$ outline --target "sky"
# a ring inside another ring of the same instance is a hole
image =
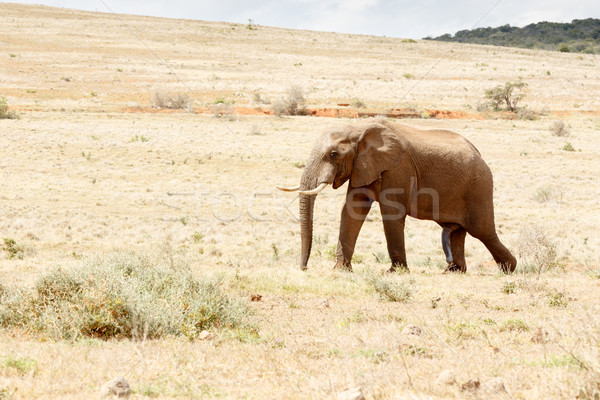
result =
[[[238,0],[204,0],[195,2],[188,0],[28,0],[13,1],[9,2],[37,4],[94,11],[214,21],[222,21],[246,24],[251,18],[255,24],[288,28],[418,39],[430,36],[437,36],[447,33],[453,34],[460,30],[509,24],[513,26],[524,26],[530,23],[545,21],[556,22],[570,22],[574,19],[600,18],[600,0],[594,0],[390,0],[272,0],[260,1]]]

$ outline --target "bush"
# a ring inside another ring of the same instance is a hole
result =
[[[566,137],[570,135],[570,134],[569,130],[565,127],[565,123],[561,120],[557,120],[552,123],[552,124],[549,129],[551,133],[553,136],[562,137]]]
[[[231,121],[235,120],[235,108],[232,104],[223,102],[216,104],[212,106],[212,112],[214,116],[218,118],[225,117]]]
[[[501,105],[506,104],[506,109],[512,112],[516,112],[518,103],[525,97],[524,93],[515,94],[515,89],[522,91],[527,85],[527,83],[520,81],[515,82],[507,82],[503,85],[499,85],[491,89],[485,89],[485,97],[488,101],[488,102],[495,111],[502,110]]]
[[[566,142],[562,149],[562,150],[570,152],[572,152],[576,151],[572,144],[570,142]]]
[[[15,239],[9,238],[4,238],[3,241],[4,242],[3,249],[7,254],[9,259],[23,259],[25,254],[25,250],[23,246],[16,243]]]
[[[32,289],[14,289],[4,294],[0,309],[0,327],[7,329],[15,327],[54,338],[74,340],[81,337],[93,337],[102,339],[119,338],[158,338],[168,335],[185,336],[193,340],[201,331],[213,328],[220,329],[247,329],[255,333],[255,329],[246,322],[248,311],[243,304],[226,296],[221,292],[218,282],[208,282],[197,279],[188,268],[170,260],[152,260],[132,254],[119,254],[108,258],[99,258],[83,262],[78,268],[68,270],[58,269],[40,278]]]
[[[561,52],[569,52],[571,51],[569,46],[567,44],[563,43],[558,47],[558,51]]]
[[[527,266],[533,264],[533,268],[538,274],[544,271],[550,270],[559,266],[557,259],[556,243],[549,238],[546,233],[544,228],[538,225],[531,225],[522,229],[519,235],[518,247],[519,255],[522,260],[521,271],[533,269]]]
[[[278,116],[285,115],[306,115],[307,111],[305,107],[305,99],[303,91],[299,86],[293,86],[288,90],[286,98],[276,102],[272,107],[274,114]]]
[[[167,109],[191,109],[192,105],[192,101],[187,94],[175,94],[173,95],[168,92],[164,90],[157,90],[154,94],[152,101],[152,106],[156,108]]]
[[[18,115],[14,112],[12,112],[8,111],[8,104],[6,98],[2,97],[0,97],[0,119],[19,119]]]

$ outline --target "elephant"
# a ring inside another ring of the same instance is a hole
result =
[[[374,119],[326,130],[317,141],[304,168],[299,185],[289,188],[277,187],[285,191],[299,191],[299,217],[301,228],[301,269],[306,270],[312,246],[313,214],[316,195],[330,184],[335,190],[350,180],[341,214],[335,269],[352,271],[351,261],[360,230],[373,202],[379,203],[391,266],[390,271],[408,271],[404,234],[406,215],[423,220],[433,220],[442,227],[441,241],[449,272],[467,272],[464,247],[466,233],[482,241],[503,273],[513,273],[518,261],[500,241],[495,229],[493,199],[493,177],[490,169],[475,146],[461,135],[447,130],[422,130],[383,119]]]

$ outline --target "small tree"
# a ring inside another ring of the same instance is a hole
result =
[[[501,105],[504,103],[509,111],[514,112],[517,110],[517,104],[526,96],[522,91],[527,85],[527,83],[520,81],[516,82],[507,82],[503,85],[499,85],[491,89],[485,89],[485,96],[495,111],[501,110]],[[515,89],[522,92],[515,95]]]

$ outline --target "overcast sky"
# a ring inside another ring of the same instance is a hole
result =
[[[7,1],[12,2],[38,4],[95,11],[194,19],[200,20],[245,23],[251,18],[255,24],[292,28],[420,39],[427,36],[438,36],[445,33],[454,33],[459,30],[508,24],[518,26],[540,21],[569,22],[574,19],[600,18],[600,0],[396,0],[272,0],[260,1],[238,0],[204,0],[196,2],[185,0],[28,0]]]

